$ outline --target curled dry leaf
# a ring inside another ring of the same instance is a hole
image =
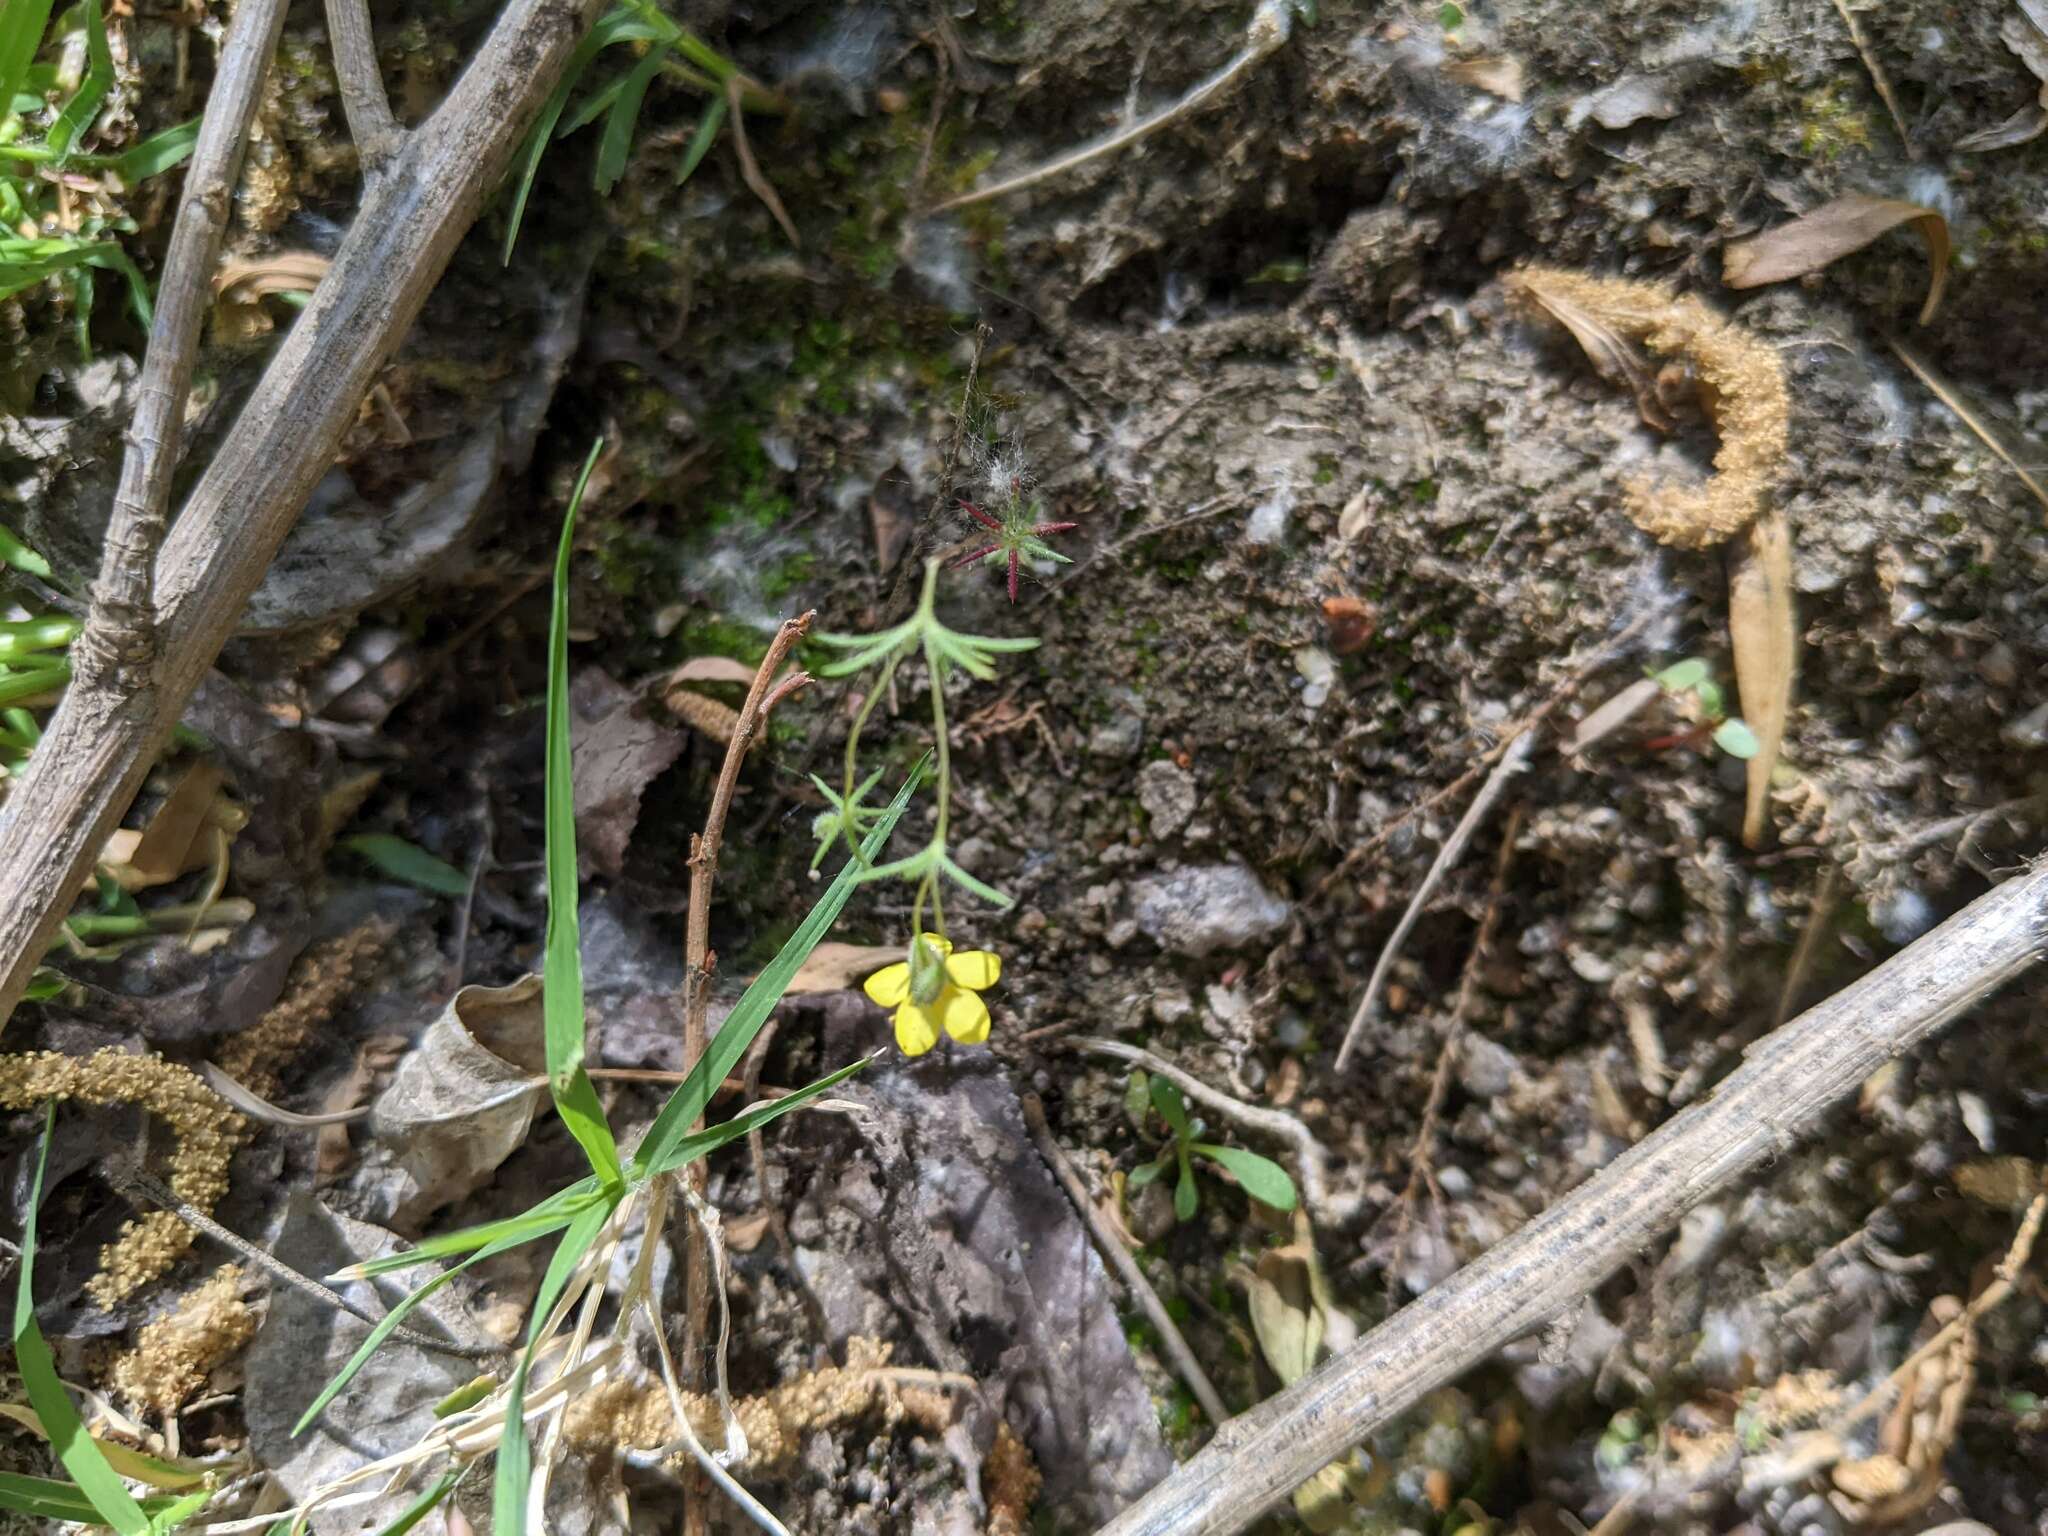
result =
[[[2036,102],[2020,109],[2002,123],[1958,140],[1954,148],[1963,151],[1985,151],[2025,144],[2048,130],[2048,0],[2019,0],[2014,12],[2007,17],[2001,28],[2001,38],[2041,83]]]
[[[1264,1251],[1246,1282],[1252,1323],[1262,1353],[1283,1385],[1290,1385],[1313,1369],[1326,1345],[1333,1351],[1350,1345],[1357,1333],[1352,1319],[1336,1307],[1314,1245],[1313,1233],[1306,1214],[1298,1209],[1293,1215],[1293,1240],[1284,1246]]]
[[[541,977],[529,975],[503,988],[472,986],[461,989],[399,1064],[389,1085],[373,1103],[369,1129],[376,1143],[365,1169],[381,1219],[408,1228],[485,1184],[502,1161],[523,1142],[536,1111],[547,1096]]]
[[[189,766],[154,812],[146,829],[118,829],[105,843],[100,862],[124,890],[132,892],[167,884],[185,873],[211,866],[222,856],[224,846],[247,821],[247,811],[219,794],[225,777],[220,764],[210,759],[200,759]]]
[[[1902,225],[1912,224],[1927,246],[1931,267],[1930,281],[1918,321],[1925,325],[1935,317],[1943,294],[1952,249],[1947,222],[1937,210],[1916,203],[1852,193],[1835,199],[1783,225],[1728,246],[1724,253],[1723,280],[1730,288],[1747,289],[1815,273]]]
[[[1758,749],[1747,761],[1747,797],[1743,836],[1752,849],[1762,842],[1771,777],[1785,733],[1796,667],[1796,644],[1790,531],[1782,513],[1773,508],[1755,521],[1738,544],[1730,580],[1729,620],[1736,675],[1744,719],[1757,739]]]

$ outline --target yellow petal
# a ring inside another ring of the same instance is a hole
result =
[[[927,932],[921,935],[922,941],[942,956],[949,955],[953,947],[950,940],[941,935]]]
[[[983,990],[995,984],[1000,977],[1001,967],[1000,957],[995,953],[983,951],[966,951],[951,955],[946,962],[947,975],[955,985],[975,991]]]
[[[894,1007],[905,1002],[909,994],[909,965],[903,961],[883,967],[869,976],[862,989],[876,1004],[885,1008]]]
[[[990,1016],[986,1005],[975,992],[949,986],[942,994],[937,1005],[946,1032],[955,1040],[963,1044],[979,1044],[986,1040],[990,1029]]]
[[[931,1012],[905,1001],[897,1010],[895,1016],[895,1037],[900,1049],[908,1056],[918,1056],[930,1050],[937,1041],[938,1031]]]

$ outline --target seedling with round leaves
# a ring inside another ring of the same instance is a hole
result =
[[[1690,699],[1701,718],[1694,730],[1656,743],[1665,746],[1696,744],[1694,737],[1704,737],[1730,756],[1747,761],[1761,749],[1755,734],[1743,720],[1726,714],[1724,694],[1712,675],[1710,664],[1705,659],[1691,656],[1650,675],[1673,698]]]

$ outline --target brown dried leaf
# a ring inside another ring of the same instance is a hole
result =
[[[635,695],[598,669],[588,667],[571,682],[570,699],[575,732],[572,749],[575,813],[580,854],[584,865],[614,879],[622,872],[625,854],[638,822],[642,792],[680,756],[686,737],[671,727],[640,716]]]
[[[1723,281],[1729,288],[1746,289],[1815,273],[1904,224],[1913,224],[1928,248],[1932,271],[1919,322],[1928,324],[1936,314],[1945,286],[1951,250],[1948,226],[1939,211],[1914,203],[1853,193],[1835,199],[1770,231],[1729,245],[1724,252]]]
[[[1989,1206],[2017,1210],[2025,1208],[2048,1184],[2048,1170],[2027,1158],[2016,1156],[2001,1156],[1964,1163],[1953,1171],[1952,1178],[1958,1190],[1968,1198]]]
[[[1524,93],[1524,70],[1520,61],[1509,55],[1484,55],[1455,61],[1445,64],[1443,71],[1446,76],[1463,84],[1473,86],[1510,102],[1521,103]]]
[[[189,870],[203,867],[212,861],[213,839],[201,837],[210,823],[209,813],[225,776],[219,764],[206,758],[193,763],[182,775],[139,836],[113,835],[103,853],[103,862],[122,889],[131,892],[166,884]]]
[[[903,960],[904,952],[902,946],[867,946],[825,941],[818,945],[795,974],[786,990],[790,994],[825,993],[845,990],[862,978],[885,965]]]
[[[758,669],[726,656],[709,655],[690,658],[668,674],[663,687],[670,689],[688,682],[736,683],[746,687],[751,685]]]
[[[2038,104],[2029,104],[1994,126],[1965,136],[1954,143],[1954,149],[1960,152],[1985,152],[2012,147],[2030,142],[2048,130],[2048,107]]]
[[[1796,670],[1796,644],[1790,531],[1782,513],[1774,508],[1757,517],[1738,544],[1730,584],[1730,627],[1736,676],[1744,717],[1760,747],[1747,764],[1747,800],[1743,833],[1746,845],[1753,848],[1761,844],[1771,775],[1783,742]]]
[[[1293,1243],[1264,1252],[1247,1284],[1250,1316],[1261,1352],[1283,1385],[1290,1385],[1311,1370],[1320,1356],[1327,1316],[1313,1294],[1311,1277],[1315,1258],[1312,1247]]]

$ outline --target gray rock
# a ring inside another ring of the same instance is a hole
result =
[[[1193,817],[1198,801],[1198,793],[1193,777],[1176,763],[1163,759],[1149,763],[1138,772],[1136,783],[1138,800],[1148,817],[1152,834],[1158,838],[1172,837]]]
[[[1163,948],[1193,958],[1243,948],[1278,931],[1289,920],[1290,906],[1266,890],[1250,868],[1234,863],[1194,866],[1142,878],[1132,883],[1132,913],[1142,931]]]
[[[1094,728],[1088,739],[1088,752],[1094,756],[1108,758],[1127,758],[1135,754],[1142,744],[1143,722],[1136,714],[1120,711],[1106,722]]]

